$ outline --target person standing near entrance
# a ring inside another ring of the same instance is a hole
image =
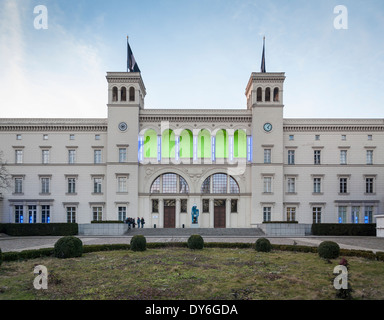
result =
[[[140,228],[140,225],[141,221],[139,217],[137,219],[138,228]]]
[[[145,221],[143,217],[142,216],[141,221],[142,229],[144,227]]]

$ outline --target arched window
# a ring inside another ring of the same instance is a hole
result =
[[[210,176],[205,179],[202,185],[201,190],[201,194],[211,194],[209,193],[218,194],[228,194],[226,193],[235,194],[240,194],[240,189],[236,181],[233,177],[228,175],[224,173],[218,173]],[[211,183],[212,180],[212,185]]]
[[[262,100],[262,88],[259,87],[257,90],[257,102],[261,102]]]
[[[204,129],[200,131],[198,135],[198,158],[206,159],[206,158],[210,159],[211,157],[211,136],[209,131],[205,129]]]
[[[222,130],[217,131],[216,136],[216,147],[215,153],[216,159],[219,158],[228,158],[228,139],[226,130],[222,129]]]
[[[174,158],[175,156],[175,133],[170,129],[166,129],[162,134],[162,146],[161,148],[162,158]]]
[[[247,139],[246,132],[243,130],[236,130],[234,134],[234,158],[246,158],[247,154]]]
[[[114,102],[118,101],[118,89],[117,87],[113,87],[112,92],[112,101]]]
[[[269,101],[267,102],[271,101],[271,90],[270,88],[266,88],[265,95],[265,101]]]
[[[191,131],[189,130],[183,130],[180,135],[180,158],[193,158],[193,135]]]
[[[129,101],[135,101],[135,89],[134,87],[130,87],[129,92]]]
[[[173,173],[166,173],[157,177],[153,182],[150,189],[150,193],[170,193],[177,194],[175,193],[185,194],[189,193],[189,186],[185,179],[181,176],[177,174]]]
[[[121,101],[126,101],[127,95],[126,96],[127,91],[126,93],[126,89],[127,88],[123,87],[121,89]]]
[[[153,130],[152,129],[146,131],[144,137],[144,157],[147,158],[156,158],[157,156],[157,133]]]
[[[273,101],[275,102],[279,102],[279,88],[276,87],[274,90],[273,97]]]

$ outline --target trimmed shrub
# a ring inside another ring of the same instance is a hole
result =
[[[78,234],[78,223],[35,223],[31,224],[9,223],[4,224],[0,224],[0,230],[4,233],[11,236],[73,236]]]
[[[311,230],[312,235],[321,235],[326,236],[330,235],[337,236],[376,236],[376,224],[354,224],[336,223],[334,224],[320,223],[318,224],[313,224]]]
[[[340,256],[340,248],[338,244],[332,241],[323,241],[318,247],[318,253],[321,258],[328,259],[334,259]]]
[[[72,236],[68,236],[61,238],[55,243],[54,250],[54,255],[55,257],[63,259],[77,257],[81,257],[83,252],[83,246],[82,242],[79,238]]]
[[[189,249],[195,250],[199,250],[203,249],[204,245],[204,241],[201,235],[191,235],[188,239],[187,244]]]
[[[265,238],[260,238],[256,241],[255,246],[255,250],[259,252],[270,252],[272,248],[272,246],[269,240]]]
[[[146,238],[142,235],[136,235],[134,236],[133,236],[130,242],[130,249],[133,251],[145,251],[146,249]]]

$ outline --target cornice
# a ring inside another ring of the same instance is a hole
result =
[[[283,119],[283,126],[284,132],[384,132],[384,119],[350,119],[347,118],[343,119]]]
[[[84,118],[82,119],[76,118],[72,119],[48,118],[45,119],[41,118],[10,118],[8,119],[0,119],[0,132],[42,132],[40,131],[49,132],[55,131],[66,132],[77,132],[81,131],[86,132],[107,132],[107,119],[88,119]]]

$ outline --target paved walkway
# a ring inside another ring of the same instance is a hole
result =
[[[317,246],[323,241],[329,240],[338,243],[340,248],[347,249],[369,250],[375,252],[380,251],[384,251],[384,238],[370,237],[321,237],[317,236],[295,237],[267,237],[272,244],[286,244],[291,245],[295,243],[298,245]],[[55,242],[61,237],[11,237],[6,235],[0,234],[0,248],[3,252],[29,250],[34,249],[54,247]],[[113,237],[105,236],[78,236],[82,241],[84,245],[99,244],[130,244],[131,236],[117,236]],[[216,236],[212,237],[208,236],[204,236],[204,242],[231,242],[254,243],[258,237],[226,236],[222,237]],[[172,236],[165,237],[147,236],[147,242],[186,242],[189,237]]]

